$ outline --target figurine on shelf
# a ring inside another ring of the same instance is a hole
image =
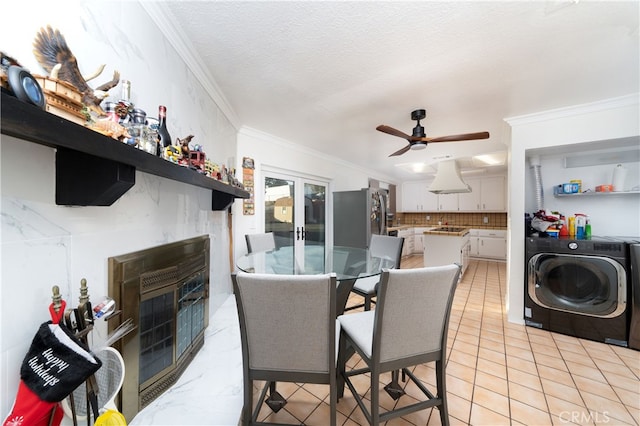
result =
[[[205,174],[210,177],[215,179],[216,177],[217,179],[217,173],[214,168],[218,166],[208,159],[205,159]]]
[[[64,37],[59,31],[47,26],[47,29],[41,28],[33,44],[35,57],[40,64],[54,80],[60,80],[69,83],[82,93],[82,102],[101,116],[106,115],[99,104],[108,96],[108,91],[119,83],[119,71],[114,71],[112,80],[93,89],[88,85],[88,81],[100,75],[104,69],[105,65],[101,65],[95,73],[87,77],[83,77],[78,67],[77,60],[69,48]]]
[[[178,164],[180,160],[180,152],[179,148],[173,145],[168,145],[164,150],[164,155],[165,159],[174,163]]]
[[[182,139],[176,138],[176,146],[177,144],[180,148],[181,154],[182,159],[188,161],[190,157],[190,150],[189,145],[190,141],[194,138],[194,135],[188,135],[188,136]]]

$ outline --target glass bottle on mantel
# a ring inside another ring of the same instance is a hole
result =
[[[167,129],[166,124],[166,107],[163,105],[159,105],[159,116],[158,139],[158,145],[157,149],[158,151],[158,156],[162,156],[166,147],[171,145],[171,138]]]

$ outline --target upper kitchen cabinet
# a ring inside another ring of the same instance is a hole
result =
[[[438,211],[449,212],[459,211],[459,201],[458,194],[438,194]]]
[[[506,176],[492,176],[488,177],[463,179],[472,187],[472,192],[456,194],[435,194],[428,191],[429,181],[418,181],[406,182],[402,184],[402,197],[401,206],[403,212],[506,212]]]
[[[481,178],[469,178],[464,180],[472,188],[472,192],[466,193],[458,194],[458,211],[472,212],[485,211],[490,211],[501,212],[506,211],[506,178],[503,176],[493,176]]]
[[[402,183],[402,200],[401,204],[403,212],[407,212],[438,211],[438,196],[432,193],[427,190],[429,182],[423,181],[412,181]]]

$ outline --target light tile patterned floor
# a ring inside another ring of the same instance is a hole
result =
[[[554,333],[507,322],[504,303],[506,287],[506,267],[505,263],[475,260],[471,262],[456,291],[450,323],[448,343],[447,383],[450,424],[497,425],[558,425],[587,424],[638,425],[640,417],[640,352]],[[278,383],[278,391],[289,401],[284,409],[275,415],[267,408],[261,409],[260,418],[270,421],[325,426],[329,424],[328,387],[320,385],[303,385]],[[350,426],[368,424],[347,388],[338,405],[338,424]],[[391,425],[440,425],[437,408],[387,422]],[[432,366],[419,366],[414,373],[430,387],[435,390],[435,375]],[[419,255],[403,259],[402,268],[423,266]],[[384,407],[391,408],[395,402],[383,390],[379,400]],[[396,402],[400,405],[411,403],[413,390],[409,384],[406,395]],[[364,381],[355,387],[366,391],[369,385]],[[359,361],[353,357],[350,366]]]

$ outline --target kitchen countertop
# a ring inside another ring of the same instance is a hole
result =
[[[463,236],[469,233],[470,232],[470,228],[466,227],[455,227],[458,228],[462,228],[462,229],[458,231],[440,230],[438,230],[442,228],[438,227],[437,227],[432,230],[429,230],[422,232],[426,235],[436,235],[459,236]]]

